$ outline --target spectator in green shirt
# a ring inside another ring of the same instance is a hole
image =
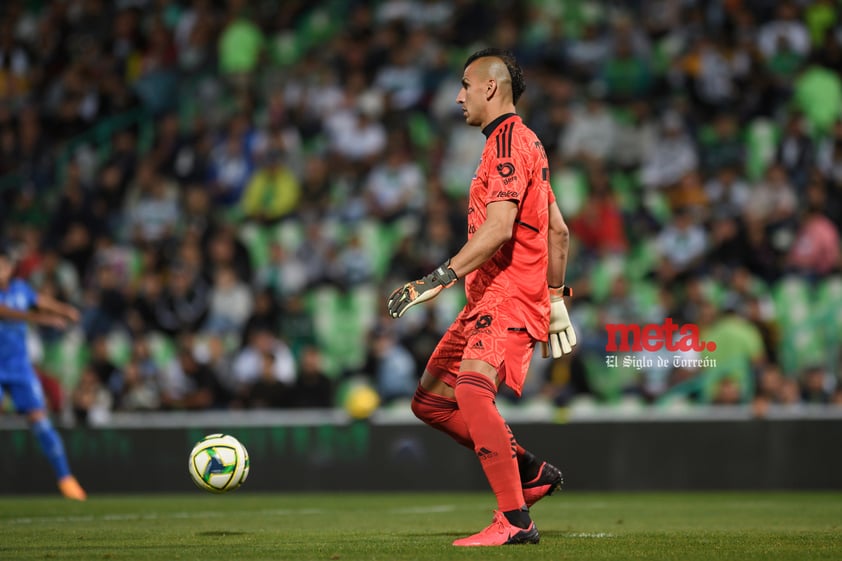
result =
[[[243,9],[234,15],[223,29],[220,35],[218,44],[219,54],[219,67],[222,75],[248,77],[255,71],[265,47],[265,39],[261,30]]]
[[[837,72],[814,63],[808,66],[794,82],[794,105],[804,113],[810,124],[813,134],[821,135],[827,133],[835,122],[842,114],[842,82]]]
[[[714,303],[708,302],[702,309],[701,340],[715,343],[715,350],[706,350],[703,354],[716,361],[716,365],[705,372],[707,379],[702,386],[701,397],[703,402],[711,402],[718,397],[722,380],[731,380],[728,384],[734,383],[739,387],[742,400],[750,399],[753,388],[753,371],[765,362],[765,353],[762,335],[754,324],[738,313],[733,306],[726,305],[720,314]]]

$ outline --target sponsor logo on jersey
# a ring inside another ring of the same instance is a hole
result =
[[[481,329],[486,328],[491,326],[493,319],[491,315],[483,315],[478,318],[475,325],[476,329]]]
[[[501,177],[507,178],[515,173],[515,168],[513,164],[508,162],[504,162],[497,165],[497,170]]]
[[[518,191],[500,191],[496,194],[497,198],[516,198],[520,195]]]

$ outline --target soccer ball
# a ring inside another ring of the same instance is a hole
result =
[[[244,446],[233,436],[222,434],[212,434],[205,437],[196,444],[190,453],[188,470],[193,481],[200,488],[213,493],[224,493],[238,488],[247,478],[250,469],[248,452]]]

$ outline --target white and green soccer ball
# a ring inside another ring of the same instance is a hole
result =
[[[247,478],[250,466],[248,452],[241,442],[231,435],[219,434],[207,435],[195,445],[189,456],[189,472],[192,479],[197,486],[207,491],[215,493],[224,493],[238,488]]]

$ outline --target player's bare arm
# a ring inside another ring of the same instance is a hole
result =
[[[565,283],[566,268],[569,250],[569,229],[560,211],[556,202],[554,200],[549,206],[548,250],[549,256],[547,276],[548,286],[553,287],[560,287]]]
[[[43,323],[38,320],[42,320],[45,314],[29,310],[19,310],[8,307],[4,305],[0,305],[0,320],[23,321],[33,323]]]
[[[394,318],[401,317],[410,307],[433,299],[445,288],[452,286],[458,279],[477,269],[491,257],[504,244],[511,239],[513,229],[518,209],[515,201],[494,201],[487,206],[487,219],[456,255],[424,278],[406,284],[392,292],[387,302],[388,313]]]
[[[513,201],[495,201],[487,205],[487,219],[454,257],[450,260],[450,266],[460,279],[477,269],[490,258],[507,242],[511,239],[518,208],[517,204]]]
[[[47,294],[39,293],[37,301],[37,305],[38,309],[61,317],[70,322],[78,322],[80,317],[79,312],[75,307],[60,301]]]
[[[63,329],[67,326],[67,320],[61,316],[57,315],[53,313],[36,310],[18,310],[0,304],[0,320],[22,321],[35,324]]]
[[[558,207],[554,200],[549,206],[548,249],[548,263],[547,278],[550,294],[550,300],[551,308],[548,340],[542,343],[542,353],[545,358],[558,358],[570,353],[578,341],[564,302],[564,296],[570,295],[569,290],[564,286],[569,248],[569,230]]]

